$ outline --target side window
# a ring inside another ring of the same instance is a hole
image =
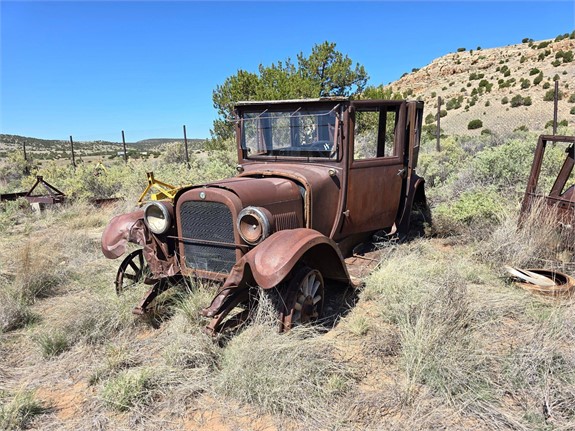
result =
[[[354,160],[358,160],[385,157],[392,157],[396,156],[395,147],[394,142],[397,118],[397,110],[393,107],[384,107],[365,108],[357,109],[355,113],[354,152]]]

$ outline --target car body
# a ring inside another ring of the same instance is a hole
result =
[[[249,309],[255,286],[265,290],[277,289],[281,304],[279,312],[284,330],[296,323],[314,320],[320,315],[324,300],[326,282],[351,283],[344,259],[353,254],[354,247],[371,238],[374,232],[404,236],[409,232],[411,215],[415,208],[425,214],[426,202],[423,180],[416,172],[424,104],[419,101],[359,100],[335,97],[305,100],[239,102],[235,107],[234,123],[238,155],[237,176],[228,179],[181,188],[172,200],[152,202],[142,210],[119,216],[112,220],[103,234],[102,249],[107,258],[116,258],[125,253],[127,241],[142,245],[145,259],[150,268],[152,287],[138,309],[143,312],[156,294],[163,290],[162,280],[182,276],[213,280],[221,283],[212,303],[204,311],[204,315],[211,318],[210,330],[217,333],[225,326],[229,312],[240,304]]]
[[[575,222],[575,136],[547,135],[541,135],[538,140],[527,186],[522,205],[520,222],[524,220],[532,209],[541,210],[539,216],[550,215],[563,227],[573,232]],[[556,178],[549,192],[545,194],[541,189],[539,182],[545,156],[545,151],[549,145],[565,147],[565,158],[559,170]]]

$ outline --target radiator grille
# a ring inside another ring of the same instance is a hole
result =
[[[274,218],[275,222],[275,230],[277,231],[289,229],[293,229],[298,228],[298,220],[297,216],[295,212],[287,212],[285,213],[275,214]]]
[[[186,265],[190,268],[215,272],[229,272],[236,261],[234,242],[233,218],[229,209],[225,204],[217,202],[189,201],[181,204],[180,217],[183,237],[189,239],[184,241],[184,249]],[[220,245],[202,244],[201,241],[207,241],[230,244],[229,246]],[[199,243],[194,243],[195,239]]]

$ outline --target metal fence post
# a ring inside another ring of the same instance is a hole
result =
[[[555,80],[554,101],[554,106],[553,127],[553,135],[557,135],[558,107],[558,100],[559,84],[559,80]]]
[[[183,127],[184,138],[185,148],[185,153],[186,161],[188,169],[190,169],[189,155],[188,148],[188,143],[187,138],[186,127],[184,124]]]
[[[441,110],[441,102],[442,104],[441,96],[438,96],[438,100],[437,105],[438,105],[437,112],[436,134],[436,151],[439,152],[441,151],[440,140],[440,122],[441,114],[440,116]]]
[[[126,146],[124,131],[122,129],[122,140],[123,144],[124,158],[125,163],[127,163],[128,159],[127,155]]]
[[[76,169],[75,156],[74,151],[74,147],[73,138],[70,134],[71,153],[71,159],[73,168]]]

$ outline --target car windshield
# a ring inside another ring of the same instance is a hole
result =
[[[244,112],[242,119],[242,137],[241,144],[248,157],[295,157],[318,158],[335,158],[337,154],[337,146],[335,142],[336,120],[336,113],[334,109],[306,109],[300,108],[296,110],[264,110],[257,112]]]

